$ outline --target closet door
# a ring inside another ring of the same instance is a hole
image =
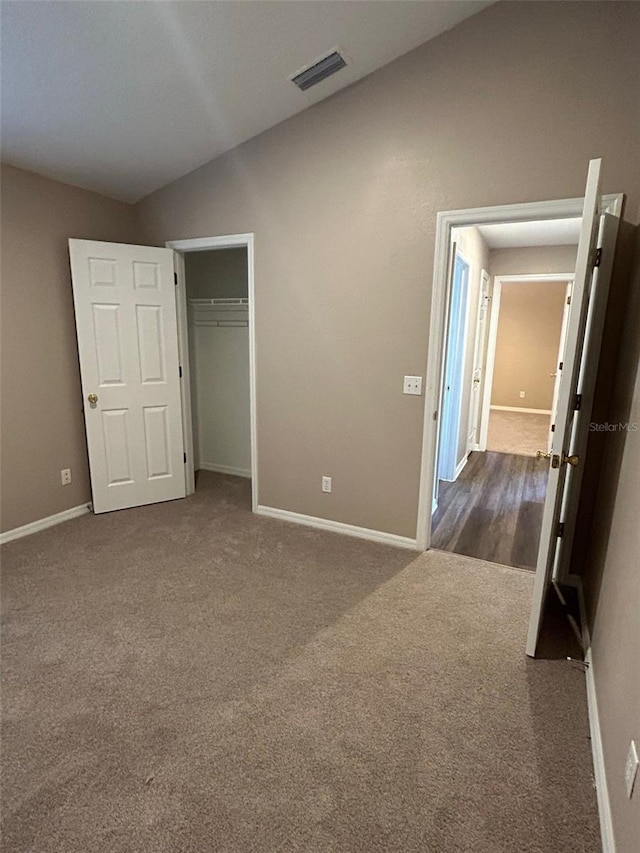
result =
[[[185,497],[185,477],[173,261],[173,252],[167,249],[71,239],[69,243],[86,429],[94,509],[97,513]]]

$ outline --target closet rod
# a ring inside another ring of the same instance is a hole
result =
[[[217,326],[228,327],[248,327],[248,321],[240,320],[236,321],[232,320],[195,320],[194,325],[198,327],[201,326],[205,327],[210,326],[219,327]]]
[[[190,298],[189,303],[195,306],[231,306],[235,307],[248,306],[248,298]]]

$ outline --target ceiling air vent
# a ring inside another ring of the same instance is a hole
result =
[[[338,50],[334,50],[311,66],[299,72],[290,79],[300,90],[305,91],[338,71],[346,66],[347,62]]]

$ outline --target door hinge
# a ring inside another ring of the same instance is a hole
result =
[[[594,268],[600,266],[602,257],[602,248],[597,248],[595,251],[593,265]]]
[[[550,428],[551,433],[552,432],[555,432],[555,424],[552,424]]]
[[[582,394],[577,394],[575,395],[574,406],[574,410],[578,412],[581,408],[582,400]]]
[[[562,370],[563,368],[563,364],[562,360],[559,364],[559,370]]]
[[[571,297],[569,294],[566,299],[566,304],[569,305],[571,304]]]
[[[563,537],[565,525],[564,522],[559,522],[556,529],[556,536],[557,538],[561,538]]]
[[[438,417],[438,413],[436,409],[433,414],[433,420],[436,421]]]
[[[185,451],[183,454],[183,461],[185,465],[187,461],[187,455]]]
[[[178,281],[178,276],[176,272],[174,272],[174,283],[177,287]]]
[[[179,377],[182,378],[183,374],[182,368],[183,367],[179,366]]]

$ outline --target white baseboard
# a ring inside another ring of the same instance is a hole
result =
[[[456,467],[454,474],[454,481],[457,480],[462,471],[466,465],[468,460],[468,455],[465,455],[461,461]]]
[[[564,581],[576,588],[579,602],[582,631],[583,645],[585,652],[587,705],[591,740],[595,782],[603,853],[616,853],[612,816],[604,760],[604,752],[601,734],[591,647],[590,634],[588,625],[581,576],[571,575]]]
[[[0,545],[29,535],[59,524],[90,512],[93,506],[89,503],[80,505],[11,530],[4,532],[0,534]]]
[[[259,505],[256,509],[257,514],[318,529],[342,534],[397,547],[417,550],[417,540],[413,539],[344,523],[306,515],[271,507]]]
[[[491,405],[490,410],[515,412],[537,414],[551,415],[553,411],[549,410],[532,408],[518,407]]]
[[[202,470],[219,473],[251,479],[252,474],[250,470],[229,466],[219,465],[211,463],[201,462],[198,470]]]

